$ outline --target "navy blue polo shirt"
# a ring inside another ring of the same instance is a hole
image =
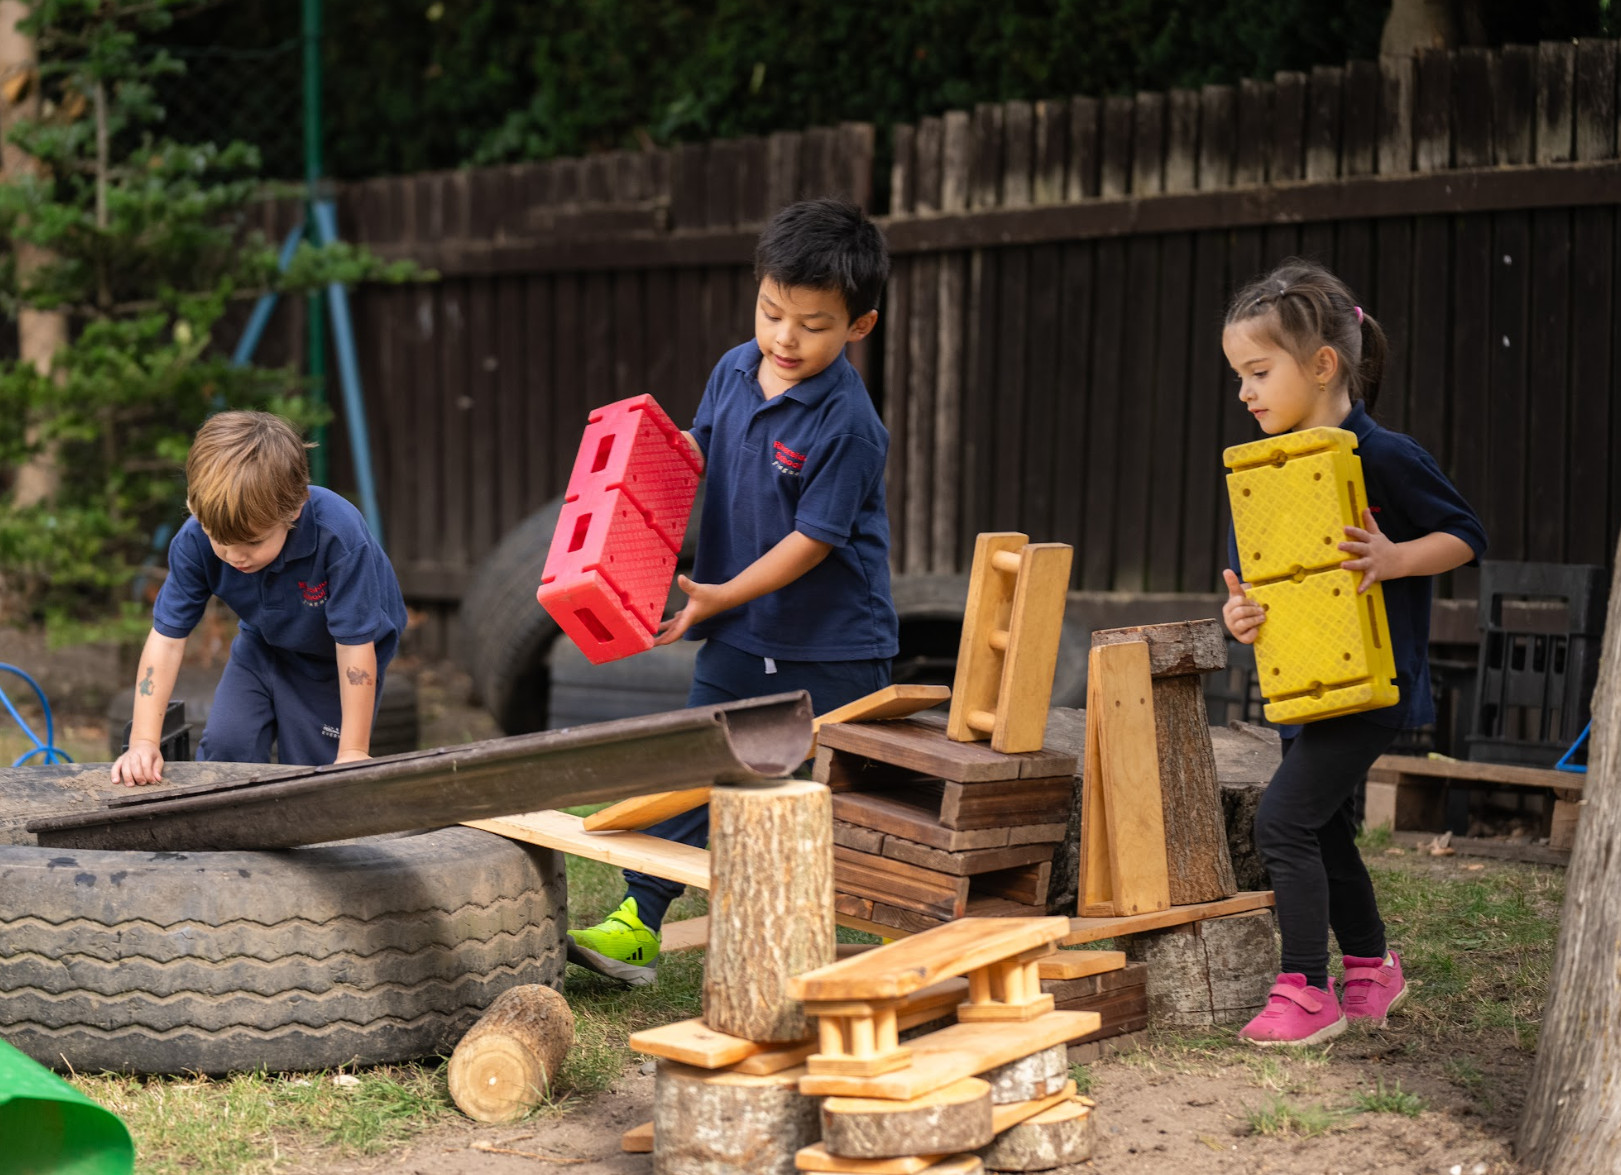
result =
[[[210,595],[219,596],[239,616],[241,626],[316,678],[336,676],[336,645],[375,644],[379,670],[390,662],[406,624],[405,604],[389,558],[373,538],[360,512],[342,497],[324,488],[311,486],[307,502],[276,560],[259,572],[243,573],[218,558],[195,517],[187,519],[169,547],[169,574],[155,602],[153,628],[164,636],[184,640],[201,619]]]
[[[768,401],[758,381],[762,352],[752,339],[725,354],[711,373],[691,433],[705,455],[707,485],[692,578],[705,584],[729,581],[795,530],[833,547],[827,558],[793,583],[692,627],[690,639],[716,639],[752,655],[789,660],[851,660],[892,658],[898,650],[898,622],[890,594],[888,520],[883,479],[889,438],[861,379],[842,353],[828,368]]]
[[[1393,542],[1406,542],[1437,531],[1453,535],[1469,545],[1477,561],[1487,549],[1485,530],[1473,509],[1443,473],[1434,458],[1414,439],[1376,424],[1359,400],[1339,427],[1356,434],[1369,506],[1381,531]],[[1367,711],[1359,715],[1378,725],[1409,730],[1435,721],[1428,660],[1433,576],[1413,576],[1381,582],[1396,668],[1400,701],[1392,707]],[[1236,539],[1230,527],[1228,543],[1230,567],[1239,568]]]

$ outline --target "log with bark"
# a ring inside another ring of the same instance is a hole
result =
[[[448,1066],[448,1086],[455,1104],[468,1116],[480,1122],[506,1122],[518,1119],[540,1104],[574,1040],[574,1016],[562,994],[545,985],[520,985],[503,992],[456,1046]]]

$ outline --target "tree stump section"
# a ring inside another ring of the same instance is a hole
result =
[[[1074,1100],[1064,1102],[1011,1128],[978,1153],[987,1170],[1006,1172],[1042,1171],[1083,1162],[1091,1157],[1093,1140],[1092,1111],[1087,1105]]]
[[[1140,642],[1148,644],[1171,900],[1172,905],[1201,903],[1227,897],[1238,891],[1228,852],[1221,798],[1200,674],[1226,668],[1225,635],[1219,620],[1200,620],[1093,632],[1092,647]]]
[[[707,1071],[661,1059],[658,1063],[653,1102],[653,1175],[794,1175],[796,1151],[817,1141],[821,1132],[817,1101],[798,1093],[798,1082],[805,1072],[803,1065],[771,1075],[751,1075],[725,1071]]]
[[[482,1122],[508,1122],[523,1116],[540,1103],[574,1040],[574,1016],[562,994],[545,985],[520,985],[503,992],[456,1046],[448,1066],[448,1089],[456,1105],[469,1117]]]
[[[821,1113],[822,1141],[827,1153],[844,1158],[875,1159],[974,1151],[994,1138],[990,1085],[972,1076],[915,1099],[901,1100],[831,1097],[823,1101]]]
[[[1613,1171],[1621,1146],[1621,1120],[1615,1112],[1615,1074],[1621,1070],[1621,977],[1617,977],[1615,944],[1621,937],[1621,888],[1615,885],[1612,861],[1621,855],[1621,559],[1619,555],[1609,598],[1599,677],[1592,704],[1591,748],[1581,818],[1576,829],[1540,1041],[1518,1133],[1517,1155],[1526,1169],[1539,1169],[1551,1175],[1591,1175]]]
[[[1130,936],[1125,939],[1127,959],[1147,963],[1148,1018],[1151,1025],[1207,1026],[1245,1023],[1263,1008],[1276,975],[1279,958],[1272,910],[1263,909]]]
[[[713,788],[710,801],[711,871],[708,950],[703,985],[703,1020],[714,1030],[757,1042],[784,1043],[807,1039],[813,1031],[800,1003],[787,995],[787,979],[835,961],[835,942],[831,793],[825,785],[799,779],[766,786]]]
[[[992,1105],[1000,1105],[1037,1100],[1061,1091],[1068,1079],[1067,1044],[1059,1044],[988,1071],[981,1076],[990,1086]]]

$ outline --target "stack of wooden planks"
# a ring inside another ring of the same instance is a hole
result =
[[[877,931],[917,932],[970,914],[1029,915],[1045,913],[1054,848],[1064,837],[1074,783],[1075,757],[1045,750],[1003,755],[983,743],[949,740],[943,715],[926,714],[896,722],[830,725],[822,728],[813,777],[833,789],[836,908],[844,925],[868,922]]]

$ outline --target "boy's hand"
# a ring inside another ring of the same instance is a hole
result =
[[[1340,563],[1342,569],[1363,573],[1358,588],[1359,595],[1365,593],[1378,581],[1403,577],[1406,573],[1400,566],[1400,555],[1395,544],[1382,534],[1371,510],[1364,508],[1361,515],[1366,528],[1347,526],[1343,528],[1349,541],[1340,543],[1338,549],[1355,557]]]
[[[723,598],[723,590],[720,585],[696,583],[684,575],[678,577],[677,585],[688,597],[688,602],[679,612],[661,623],[654,645],[667,645],[679,640],[690,627],[724,610],[729,606]]]
[[[368,752],[363,750],[348,750],[340,749],[335,759],[335,764],[365,761],[371,758]]]
[[[1222,573],[1230,595],[1222,610],[1223,621],[1233,638],[1244,644],[1254,644],[1259,628],[1266,618],[1266,612],[1249,598],[1237,574],[1229,568]]]
[[[128,750],[124,752],[112,766],[110,776],[112,782],[130,786],[162,782],[163,759],[158,744],[142,740],[132,741]]]

